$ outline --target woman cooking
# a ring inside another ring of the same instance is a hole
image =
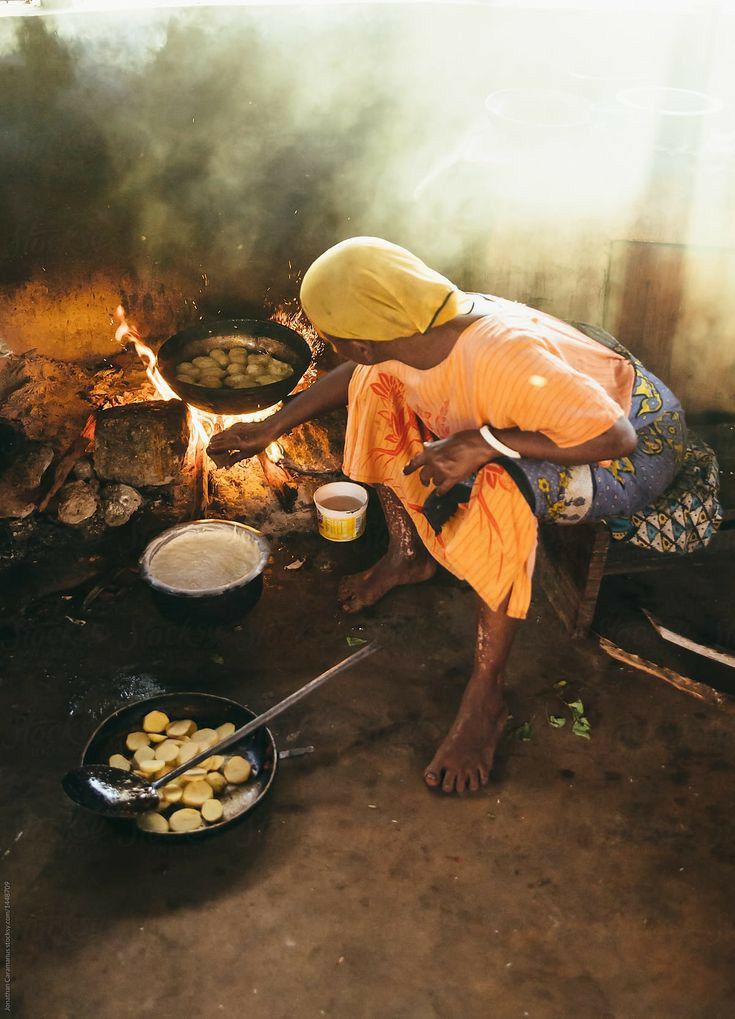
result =
[[[319,257],[305,275],[301,289],[301,305],[316,329],[347,360],[263,423],[236,425],[214,437],[208,451],[220,467],[254,455],[296,425],[341,406],[349,406],[343,470],[351,479],[376,486],[390,535],[386,556],[365,573],[343,579],[338,597],[345,612],[355,612],[374,603],[395,586],[429,580],[439,563],[475,590],[478,614],[474,666],[454,723],[423,774],[426,785],[460,793],[487,783],[496,747],[508,717],[503,691],[507,659],[517,627],[528,612],[539,518],[565,523],[631,514],[668,487],[683,457],[686,435],[682,411],[674,396],[606,333],[595,339],[553,317],[508,300],[463,292],[406,250],[381,239],[358,236],[336,245]]]

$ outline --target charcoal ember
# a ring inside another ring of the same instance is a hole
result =
[[[79,525],[91,519],[96,513],[100,506],[100,500],[97,492],[94,487],[82,480],[77,480],[64,485],[59,492],[56,509],[56,515],[61,522],[70,525]]]
[[[77,462],[71,472],[72,479],[78,480],[91,481],[95,478],[94,470],[91,462],[88,458],[84,457]]]
[[[139,492],[127,484],[112,484],[105,487],[102,494],[104,519],[108,526],[113,527],[125,525],[143,503],[143,499]]]
[[[189,430],[186,405],[179,400],[138,402],[100,410],[97,415],[93,461],[96,472],[103,480],[121,482],[136,487],[168,485],[177,478],[184,462],[189,440]]]
[[[22,519],[28,516],[34,511],[38,498],[41,481],[54,456],[52,447],[43,443],[27,440],[23,434],[11,424],[3,421],[0,425],[0,518],[13,519]]]

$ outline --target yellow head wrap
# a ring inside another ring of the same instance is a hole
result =
[[[429,328],[446,322],[469,309],[470,299],[447,279],[427,266],[409,251],[382,239],[370,237],[354,237],[332,246],[314,262],[305,274],[300,291],[301,304],[312,323],[320,332],[339,339],[387,341],[419,332],[424,334]]]

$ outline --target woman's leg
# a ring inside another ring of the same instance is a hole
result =
[[[508,713],[504,698],[504,684],[507,661],[519,620],[509,617],[506,613],[508,599],[494,612],[478,597],[478,615],[474,666],[453,725],[424,773],[424,781],[431,787],[440,787],[446,793],[478,790],[479,785],[486,785],[492,767],[497,744],[508,720]]]
[[[352,613],[373,604],[396,586],[421,582],[429,579],[435,574],[436,564],[425,548],[411,519],[396,494],[387,486],[378,484],[375,488],[382,506],[389,534],[389,545],[385,556],[372,567],[362,573],[344,578],[339,589],[339,600],[344,611]]]

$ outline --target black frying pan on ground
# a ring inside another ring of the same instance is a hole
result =
[[[141,730],[145,714],[153,710],[162,711],[172,719],[192,719],[200,727],[215,727],[225,722],[232,722],[237,729],[256,717],[252,711],[232,700],[212,694],[195,692],[165,694],[127,705],[105,719],[91,737],[82,754],[82,765],[107,764],[111,754],[129,753],[125,748],[125,740],[129,732]],[[156,839],[200,838],[230,826],[250,812],[263,798],[270,788],[276,774],[277,756],[275,740],[267,727],[261,727],[232,750],[250,761],[252,771],[250,780],[242,786],[230,786],[221,798],[224,806],[224,816],[220,821],[190,833],[154,833],[146,832],[146,836]]]

